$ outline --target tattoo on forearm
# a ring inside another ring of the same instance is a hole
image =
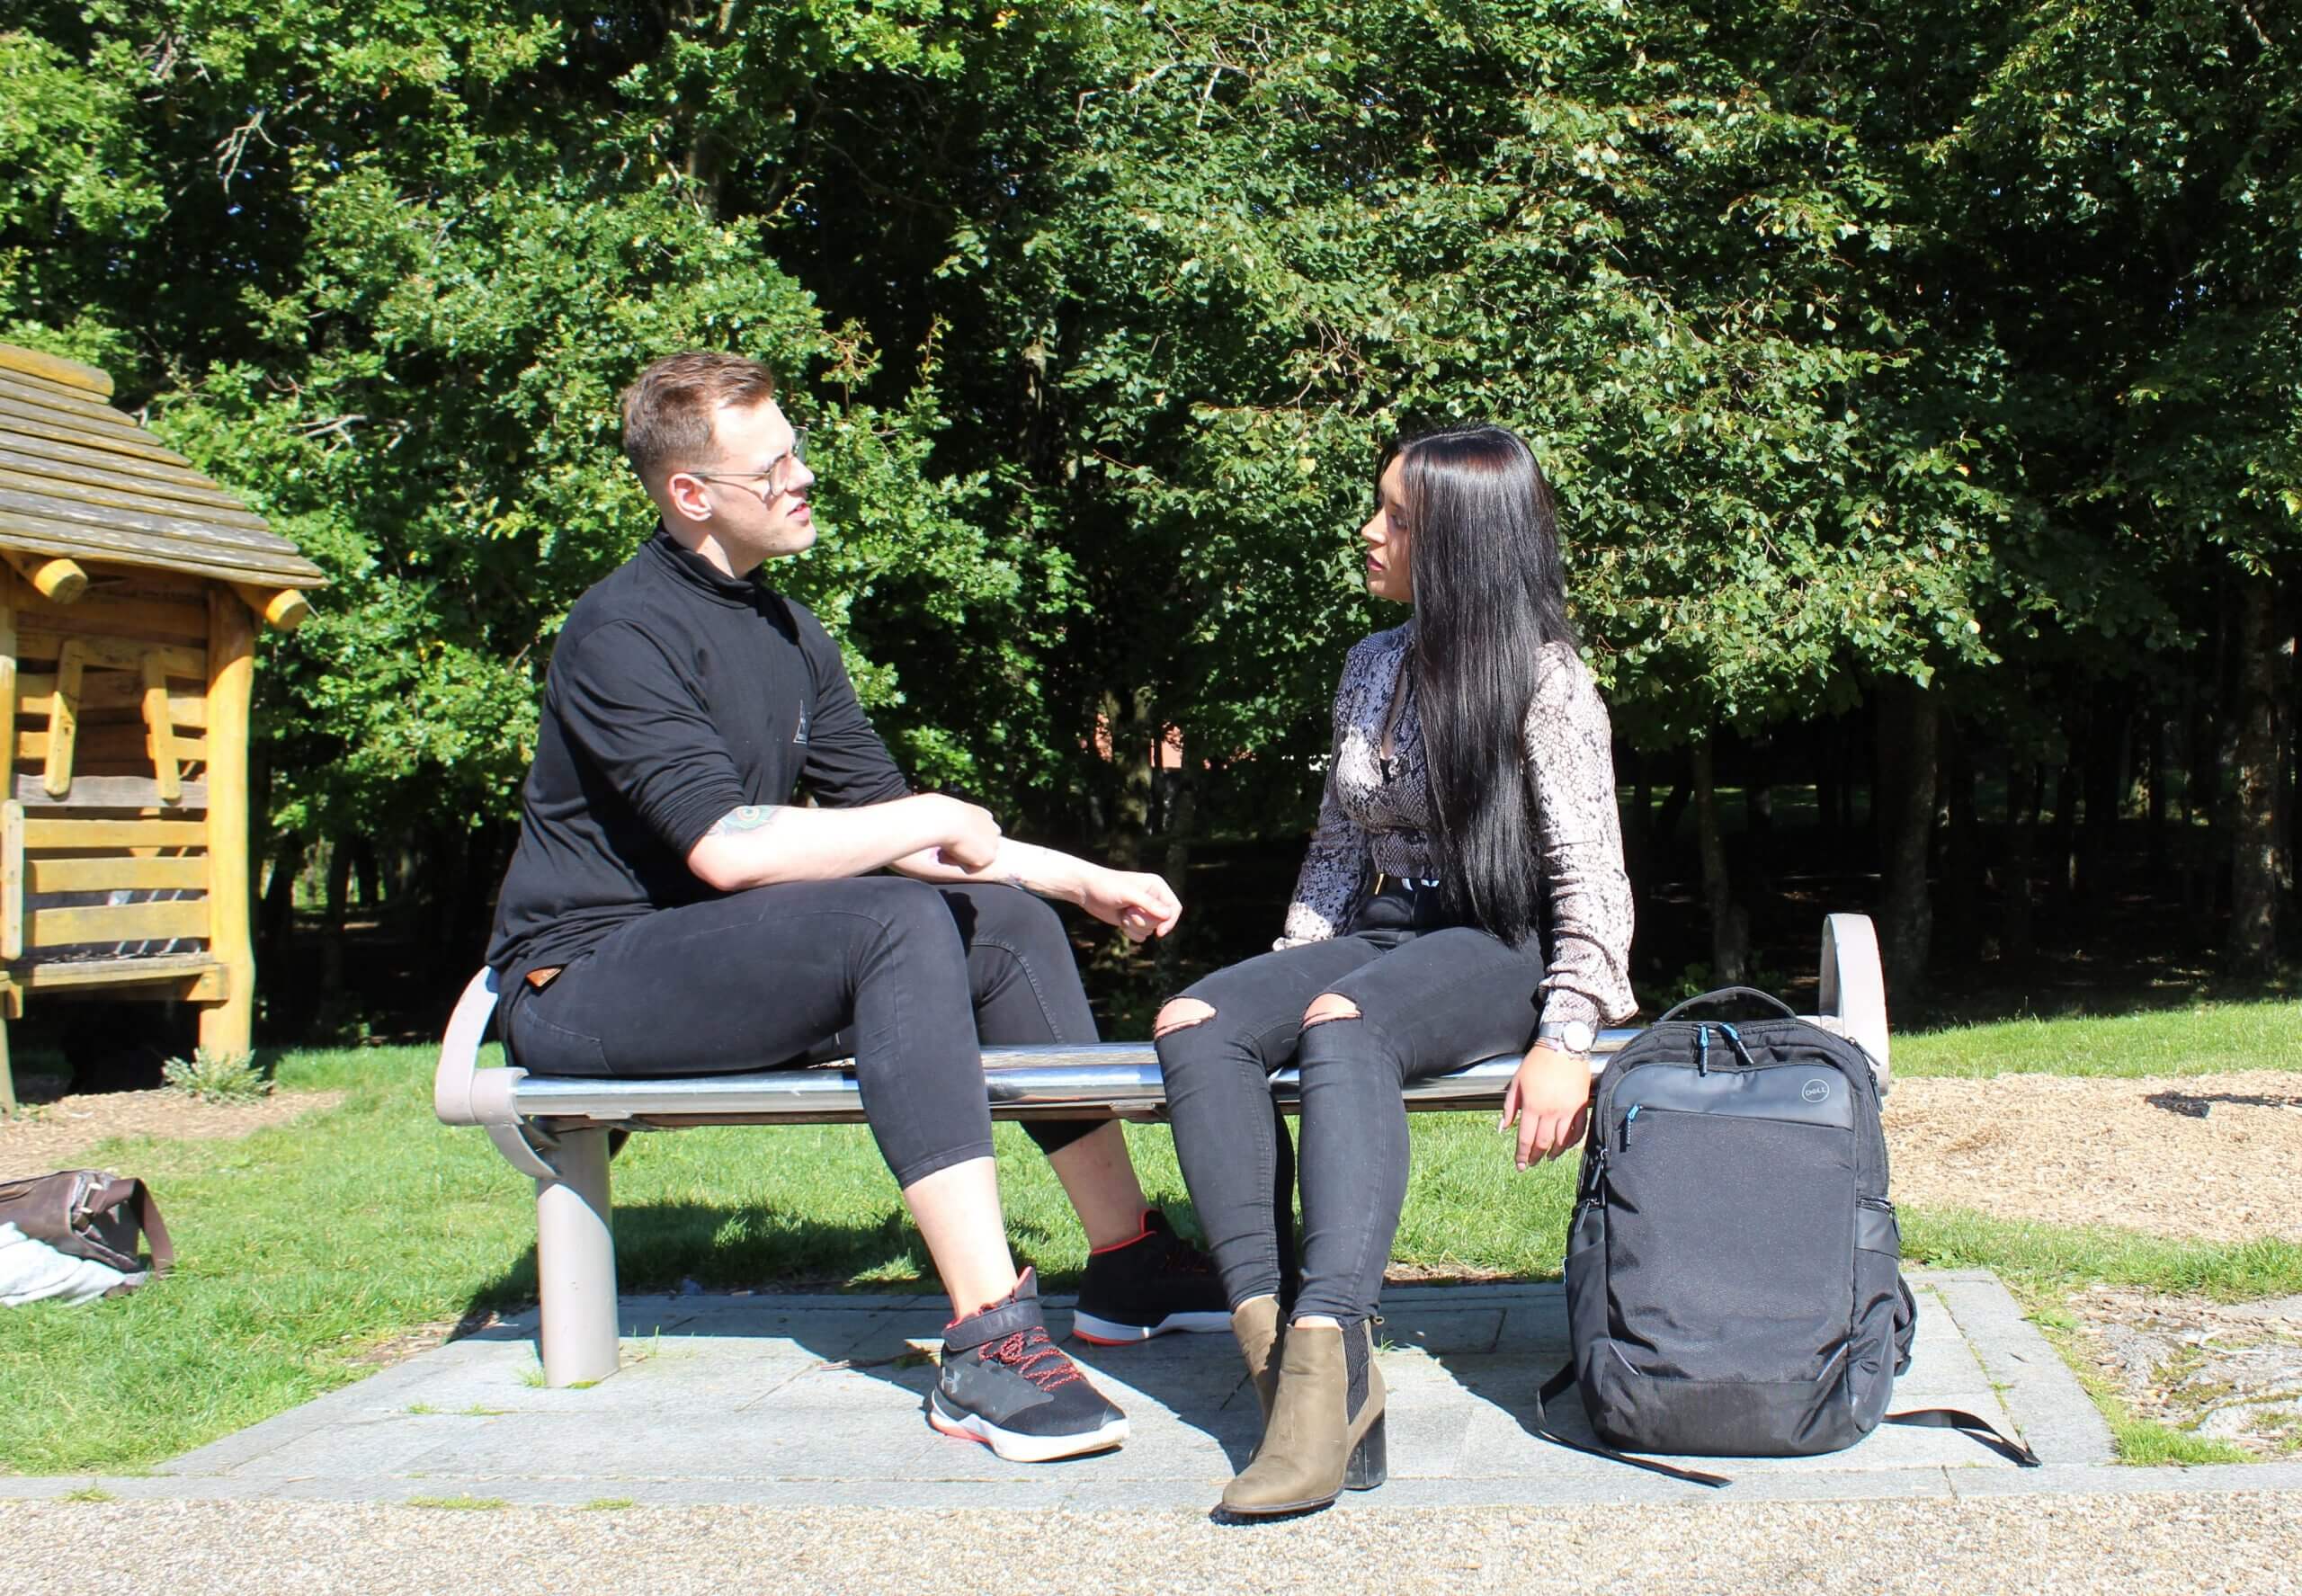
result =
[[[706,835],[721,835],[762,830],[772,825],[783,816],[787,806],[745,805],[729,811],[710,827]]]

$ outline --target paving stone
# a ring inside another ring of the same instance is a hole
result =
[[[1129,1445],[1097,1458],[1031,1469],[932,1431],[921,1413],[943,1315],[938,1298],[727,1297],[627,1298],[625,1367],[588,1390],[548,1390],[538,1386],[531,1315],[442,1348],[176,1460],[137,1493],[392,1501],[461,1493],[534,1503],[629,1497],[642,1501],[1107,1508],[1162,1505],[1202,1510],[1251,1452],[1260,1430],[1254,1403],[1227,1335],[1173,1336],[1132,1349],[1066,1345],[1132,1420]],[[1673,1500],[1692,1487],[1548,1444],[1533,1432],[1535,1390],[1566,1352],[1563,1293],[1551,1284],[1399,1288],[1387,1299],[1379,1361],[1390,1393],[1388,1505]],[[2107,1456],[2101,1422],[2052,1351],[1987,1274],[1918,1277],[1921,1313],[1913,1368],[1896,1389],[1896,1404],[1963,1406],[2025,1431],[2052,1465],[2090,1465]],[[2012,1472],[2012,1465],[1967,1437],[1940,1430],[1884,1429],[1847,1452],[1817,1458],[1692,1462],[1735,1477],[1738,1492],[1794,1498],[1949,1493],[1954,1481]],[[1550,1413],[1561,1434],[1591,1440],[1577,1398],[1568,1395]]]

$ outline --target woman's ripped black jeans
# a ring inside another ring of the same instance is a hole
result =
[[[1291,1060],[1299,1065],[1301,1083],[1298,1172],[1304,1228],[1301,1284],[1293,1312],[1351,1321],[1374,1313],[1406,1187],[1409,1153],[1402,1085],[1531,1045],[1543,961],[1535,943],[1516,950],[1482,931],[1439,920],[1432,889],[1390,882],[1363,907],[1347,935],[1261,955],[1210,975],[1182,994],[1213,1007],[1214,1018],[1171,1030],[1157,1039],[1179,1160],[1231,1305],[1280,1290],[1282,1266],[1280,1181],[1284,1127],[1273,1113],[1267,1077]],[[1331,992],[1357,1006],[1358,1017],[1304,1024],[1313,1000]]]

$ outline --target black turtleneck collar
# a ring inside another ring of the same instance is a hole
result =
[[[673,573],[727,603],[750,608],[754,605],[760,590],[754,572],[741,576],[728,576],[704,557],[679,543],[660,522],[645,547],[657,556]]]

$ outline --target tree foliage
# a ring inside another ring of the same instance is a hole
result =
[[[2290,572],[2302,524],[2302,209],[2293,24],[2248,0],[1921,0],[1887,21],[1834,0],[1342,0],[1315,7],[1272,0],[628,0],[570,10],[528,0],[291,0],[254,11],[199,0],[29,0],[0,35],[0,335],[106,365],[161,430],[321,561],[335,583],[314,623],[267,646],[263,698],[273,826],[304,837],[449,834],[512,815],[543,666],[566,606],[646,531],[646,509],[614,452],[614,394],[647,358],[692,344],[743,349],[781,367],[820,431],[824,545],[786,575],[842,633],[874,712],[915,770],[1072,832],[1124,829],[1128,763],[1091,753],[1100,727],[1132,752],[1178,733],[1234,820],[1280,829],[1303,813],[1336,660],[1375,617],[1351,576],[1375,450],[1396,429],[1474,415],[1521,428],[1557,483],[1586,649],[1634,745],[1655,749],[1842,712],[1891,679],[1929,685],[1976,737],[2067,757],[2066,706],[2098,681],[2198,682],[2221,588]]]

